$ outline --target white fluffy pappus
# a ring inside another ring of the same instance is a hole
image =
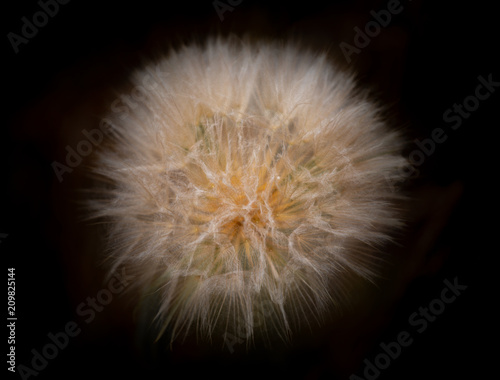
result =
[[[356,87],[352,77],[340,71],[324,56],[301,50],[290,44],[255,44],[214,39],[202,46],[186,46],[138,71],[131,84],[145,88],[144,99],[126,119],[115,118],[110,147],[102,150],[94,170],[103,180],[98,195],[90,201],[94,216],[109,221],[109,250],[115,269],[123,265],[133,277],[132,284],[144,298],[155,293],[157,320],[175,336],[180,332],[194,330],[209,337],[216,331],[233,332],[245,326],[247,339],[259,330],[285,338],[304,321],[343,307],[352,278],[374,279],[382,247],[401,223],[395,204],[398,197],[385,178],[399,178],[406,161],[402,156],[403,140],[397,132],[391,131],[382,119],[378,108]]]

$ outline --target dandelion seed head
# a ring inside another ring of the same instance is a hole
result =
[[[324,56],[302,51],[291,45],[264,44],[258,46],[241,42],[213,40],[202,46],[188,46],[141,70],[133,77],[133,83],[146,89],[145,98],[125,120],[117,120],[111,148],[102,151],[95,171],[111,184],[94,203],[94,215],[109,220],[109,247],[115,266],[127,266],[135,275],[134,284],[141,294],[157,294],[156,316],[164,327],[172,329],[173,334],[195,328],[210,336],[218,328],[229,331],[244,323],[250,338],[256,330],[264,329],[285,337],[308,313],[315,315],[341,307],[344,290],[353,273],[362,278],[373,278],[376,274],[374,263],[382,253],[377,249],[390,239],[390,232],[402,224],[393,206],[398,196],[386,180],[401,177],[403,141],[397,133],[390,130],[379,115],[379,109],[357,90],[352,77],[338,70]]]

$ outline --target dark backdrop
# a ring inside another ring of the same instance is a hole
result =
[[[61,331],[67,322],[75,319],[75,297],[95,294],[82,285],[79,293],[71,282],[71,270],[79,261],[71,256],[72,237],[67,234],[60,197],[65,197],[50,164],[61,157],[65,143],[64,132],[50,124],[51,117],[62,115],[92,89],[108,83],[118,85],[138,61],[136,53],[148,55],[161,45],[163,39],[175,42],[189,36],[202,37],[210,32],[236,32],[280,38],[295,35],[335,50],[342,41],[353,42],[353,26],[363,26],[370,20],[369,11],[385,8],[387,1],[272,2],[245,0],[226,13],[222,22],[211,1],[162,2],[144,1],[73,1],[60,6],[57,14],[15,53],[7,37],[8,32],[20,33],[23,15],[30,19],[41,7],[34,1],[13,1],[2,5],[3,64],[4,74],[2,102],[6,127],[1,135],[2,195],[0,199],[0,251],[6,267],[16,267],[17,364],[30,364],[32,348],[39,349],[47,342],[47,333]],[[498,171],[497,144],[499,94],[497,89],[441,146],[426,164],[429,175],[438,182],[445,183],[458,178],[465,183],[464,197],[454,218],[453,253],[439,275],[410,288],[381,340],[392,340],[395,333],[407,327],[407,315],[434,299],[442,287],[442,279],[457,276],[469,286],[468,290],[378,378],[383,379],[451,379],[468,372],[473,379],[497,376],[498,338],[496,268],[498,220],[496,194]],[[427,137],[434,128],[445,125],[443,112],[473,93],[480,75],[500,80],[498,53],[500,20],[493,6],[470,2],[413,0],[399,16],[357,56],[353,65],[358,69],[360,81],[380,92],[381,99],[390,103],[398,102],[398,117],[410,124],[415,135]],[[40,374],[36,379],[118,378],[122,376],[141,378],[174,378],[215,373],[225,377],[268,377],[315,378],[311,372],[315,357],[297,356],[280,362],[252,360],[217,362],[202,359],[179,365],[174,356],[166,358],[164,367],[143,367],[118,330],[107,333],[89,328],[71,342]],[[61,79],[76,83],[69,94],[59,89]],[[46,96],[55,91],[59,96]]]

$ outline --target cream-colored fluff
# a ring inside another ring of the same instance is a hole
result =
[[[95,171],[105,179],[102,195],[93,201],[94,215],[109,220],[109,248],[116,268],[123,265],[134,277],[132,283],[142,295],[156,294],[158,303],[154,308],[161,323],[175,334],[195,328],[210,336],[216,328],[233,333],[244,325],[247,338],[257,331],[286,336],[305,319],[342,307],[350,281],[357,277],[373,279],[382,253],[380,248],[401,223],[393,205],[397,197],[386,178],[398,178],[406,162],[401,155],[403,144],[399,135],[388,128],[379,115],[378,109],[356,88],[352,78],[334,67],[325,56],[302,51],[291,44],[254,44],[216,39],[202,46],[188,46],[171,53],[168,57],[139,71],[133,78],[133,85],[145,87],[145,97],[127,118],[116,118],[111,148],[102,150]]]

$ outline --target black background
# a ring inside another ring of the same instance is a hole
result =
[[[155,46],[148,38],[152,33],[180,38],[220,31],[238,31],[284,38],[292,29],[296,35],[320,36],[336,46],[343,39],[330,33],[328,20],[340,12],[355,10],[361,13],[384,8],[386,2],[375,1],[305,2],[263,3],[245,0],[220,21],[211,2],[93,1],[73,1],[64,6],[16,55],[6,37],[9,32],[20,33],[22,16],[31,17],[39,8],[35,1],[10,2],[3,5],[2,44],[4,74],[2,103],[7,127],[0,137],[1,143],[2,186],[0,232],[9,235],[0,242],[0,251],[6,267],[16,267],[17,295],[17,362],[29,365],[32,349],[44,346],[48,332],[61,331],[66,323],[77,318],[66,287],[67,274],[60,260],[65,252],[57,238],[58,220],[53,211],[54,187],[59,185],[51,168],[58,142],[44,133],[44,122],[19,129],[17,121],[45,96],[59,73],[78,65],[85,70],[85,62],[126,52],[127,57]],[[456,277],[469,288],[381,375],[379,379],[449,379],[466,374],[472,379],[498,377],[497,264],[498,246],[496,240],[498,221],[496,190],[498,173],[497,142],[499,94],[498,89],[441,145],[429,164],[429,173],[440,183],[459,178],[465,185],[464,197],[451,222],[454,226],[452,257],[436,276],[418,281],[409,289],[388,329],[381,336],[381,341],[392,341],[397,333],[408,328],[408,316],[440,294],[443,279]],[[419,7],[417,19],[403,14],[392,22],[408,31],[405,60],[401,64],[397,90],[387,98],[400,100],[403,113],[411,120],[417,134],[427,137],[431,130],[444,124],[442,116],[444,111],[474,92],[479,74],[500,81],[498,54],[500,18],[494,8],[474,1],[466,4],[449,1],[414,1]],[[315,357],[293,357],[279,363],[262,361],[211,362],[207,360],[180,365],[171,356],[160,368],[145,367],[139,363],[119,334],[97,334],[92,340],[83,336],[91,333],[84,330],[36,379],[118,378],[122,376],[144,378],[187,378],[217,374],[221,377],[315,378],[308,367]],[[371,60],[375,69],[365,71],[361,79],[371,85],[377,84],[376,65],[384,65],[384,51],[377,55],[368,49],[360,54],[360,60]],[[324,373],[319,377],[334,378],[334,374]],[[379,352],[376,348],[367,358],[372,358]],[[18,377],[8,372],[9,378]]]

